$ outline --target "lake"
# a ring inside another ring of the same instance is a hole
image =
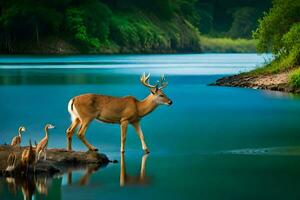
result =
[[[19,126],[24,125],[27,129],[23,136],[22,145],[27,145],[29,140],[39,140],[44,137],[43,127],[47,123],[53,123],[57,128],[50,131],[49,147],[66,148],[65,132],[71,122],[67,109],[67,103],[74,96],[84,93],[96,93],[119,96],[132,95],[139,99],[146,97],[150,92],[138,81],[142,72],[152,73],[150,80],[153,84],[164,73],[169,84],[164,91],[174,101],[172,106],[161,106],[142,120],[142,128],[151,153],[144,157],[139,140],[131,126],[128,131],[124,157],[120,157],[120,129],[118,125],[105,124],[94,121],[90,126],[86,134],[87,140],[112,160],[116,159],[120,163],[110,164],[90,174],[85,169],[72,172],[72,181],[68,180],[70,173],[46,181],[47,195],[36,190],[35,199],[164,199],[300,199],[300,97],[284,93],[240,88],[217,87],[206,85],[224,76],[254,69],[271,59],[272,55],[240,54],[184,54],[180,55],[129,55],[85,56],[62,56],[58,57],[44,56],[0,56],[0,139],[1,143],[10,143],[12,137],[16,135]],[[3,177],[0,181],[0,199],[23,199],[21,185],[12,190]],[[73,146],[74,150],[86,150],[85,146],[74,135]],[[120,183],[120,173],[124,169],[127,175],[125,182]]]

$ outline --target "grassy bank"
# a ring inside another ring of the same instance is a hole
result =
[[[227,53],[251,53],[256,52],[256,41],[252,39],[241,39],[221,38],[213,38],[204,36],[200,36],[200,41],[203,52],[208,52]]]
[[[288,73],[288,77],[287,84],[291,87],[297,90],[300,89],[300,22],[299,24],[300,16],[299,10],[300,8],[300,1],[286,0],[273,0],[273,6],[269,12],[265,13],[264,17],[259,20],[259,25],[258,29],[254,33],[254,38],[257,39],[257,48],[259,52],[263,52],[270,51],[274,54],[275,58],[272,62],[268,63],[264,66],[245,74],[252,76],[266,75],[284,73]]]

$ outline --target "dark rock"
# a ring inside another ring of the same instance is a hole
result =
[[[47,149],[47,158],[45,161],[43,157],[36,163],[35,167],[31,166],[28,169],[21,164],[21,155],[23,151],[26,147],[13,147],[9,145],[0,145],[0,174],[3,176],[21,176],[28,172],[28,173],[32,173],[34,170],[36,174],[44,174],[51,175],[59,173],[64,173],[70,169],[79,168],[86,168],[92,166],[101,166],[109,164],[109,160],[105,154],[101,154],[96,152],[89,151],[85,152],[79,151],[68,151],[64,149]],[[11,152],[15,154],[17,158],[14,170],[10,172],[6,172],[7,165],[7,160]]]

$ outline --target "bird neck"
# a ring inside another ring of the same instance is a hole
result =
[[[154,95],[152,94],[149,95],[144,99],[142,101],[138,101],[137,105],[139,116],[142,117],[152,112],[158,105],[155,101],[154,99]]]
[[[45,127],[46,138],[48,138],[48,127]]]

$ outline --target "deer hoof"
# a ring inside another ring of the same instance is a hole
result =
[[[145,154],[149,154],[150,153],[149,149],[145,149],[144,152]]]

